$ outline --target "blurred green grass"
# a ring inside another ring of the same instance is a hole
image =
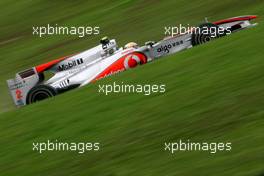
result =
[[[9,111],[0,114],[0,175],[112,175],[200,175],[260,175],[263,171],[264,151],[263,106],[264,102],[263,39],[264,26],[260,17],[259,26],[235,34],[177,54],[100,81],[85,87],[59,96],[55,98],[19,109],[13,109],[4,81],[18,71],[54,58],[80,51],[95,45],[99,38],[105,35],[116,38],[122,45],[129,41],[143,42],[147,40],[160,39],[163,35],[163,25],[176,25],[180,23],[198,24],[205,16],[213,20],[245,14],[263,15],[263,1],[214,1],[210,0],[202,1],[91,1],[87,2],[83,1],[42,1],[6,1],[0,2],[3,12],[0,17],[4,28],[0,28],[0,43],[18,36],[17,40],[1,46],[1,55],[0,64],[3,65],[0,76],[1,102],[2,111]],[[102,30],[100,36],[92,36],[82,39],[64,36],[40,38],[31,35],[31,27],[47,23],[57,23],[61,25],[99,25]],[[99,141],[102,145],[99,153],[89,153],[82,155],[70,152],[47,152],[40,155],[32,151],[32,142],[48,140],[46,139],[68,141]],[[232,141],[232,152],[224,152],[213,155],[203,152],[179,152],[172,156],[163,150],[163,142],[176,141],[180,139],[196,141]],[[166,84],[166,93],[161,95],[113,94],[106,96],[98,93],[98,84],[109,84],[115,82],[131,84]]]

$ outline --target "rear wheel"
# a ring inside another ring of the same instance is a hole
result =
[[[45,85],[38,85],[34,87],[29,91],[29,92],[27,96],[26,103],[28,104],[35,103],[35,102],[43,100],[54,96],[57,94],[57,91],[53,88],[51,86]]]
[[[205,23],[201,25],[200,25],[192,35],[192,45],[194,46],[202,44],[210,41],[216,38],[218,38],[226,35],[225,32],[221,33],[218,26],[214,24],[210,23]]]

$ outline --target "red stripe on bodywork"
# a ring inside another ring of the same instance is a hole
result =
[[[124,71],[128,69],[136,67],[137,65],[141,65],[147,63],[147,58],[145,55],[145,54],[138,52],[132,52],[134,53],[130,53],[124,56],[123,56],[108,67],[98,75],[96,77],[92,82],[96,81],[97,80],[113,74]],[[136,60],[139,59],[139,62]]]
[[[53,66],[58,63],[70,57],[71,56],[67,56],[57,59],[51,61],[37,66],[35,67],[37,72],[40,73],[44,72],[45,71]]]
[[[253,15],[249,16],[237,17],[221,20],[220,20],[212,23],[218,25],[237,21],[242,21],[251,20],[257,18],[257,16],[256,15]]]

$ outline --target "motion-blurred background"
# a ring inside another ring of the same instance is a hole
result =
[[[1,0],[0,5],[0,117],[0,176],[20,175],[86,175],[113,176],[142,175],[146,176],[199,175],[249,175],[259,176],[264,174],[264,91],[263,30],[264,0],[194,0],[169,0],[165,1],[147,0],[56,1],[46,0]],[[7,91],[6,80],[13,77],[15,73],[41,63],[63,56],[82,51],[98,44],[99,39],[104,36],[117,39],[120,47],[131,40],[142,45],[146,40],[158,40],[164,37],[164,26],[177,26],[181,24],[199,25],[207,17],[210,21],[214,21],[240,15],[259,15],[258,26],[177,54],[100,81],[96,83],[39,103],[18,109],[15,108]],[[71,152],[48,152],[41,154],[32,151],[32,142],[40,142],[48,140],[74,141],[92,141],[101,143],[101,151],[82,154]],[[171,155],[164,150],[164,142],[172,142],[181,139],[202,142],[232,142],[232,151],[213,154],[205,152],[181,152]],[[166,84],[166,93],[147,96],[140,94],[114,94],[107,96],[97,93],[99,84],[110,84],[115,81],[130,84]],[[32,35],[32,26],[45,26],[49,24],[57,24],[63,26],[100,26],[100,35],[87,36],[82,39],[77,36],[57,35],[40,37]]]

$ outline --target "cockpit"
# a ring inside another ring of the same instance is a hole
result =
[[[133,48],[135,49],[139,48],[138,44],[134,42],[130,42],[125,45],[124,48],[119,48],[115,40],[114,39],[110,40],[109,39],[108,37],[105,37],[100,40],[100,43],[102,47],[101,57],[103,58],[108,57],[114,54],[116,51],[125,49],[129,49]]]
[[[109,41],[108,37],[105,37],[101,39],[100,42],[102,46],[102,51],[101,55],[103,58],[106,57],[110,56],[116,52],[118,49],[119,51],[119,49],[115,40],[114,39],[110,40]]]

